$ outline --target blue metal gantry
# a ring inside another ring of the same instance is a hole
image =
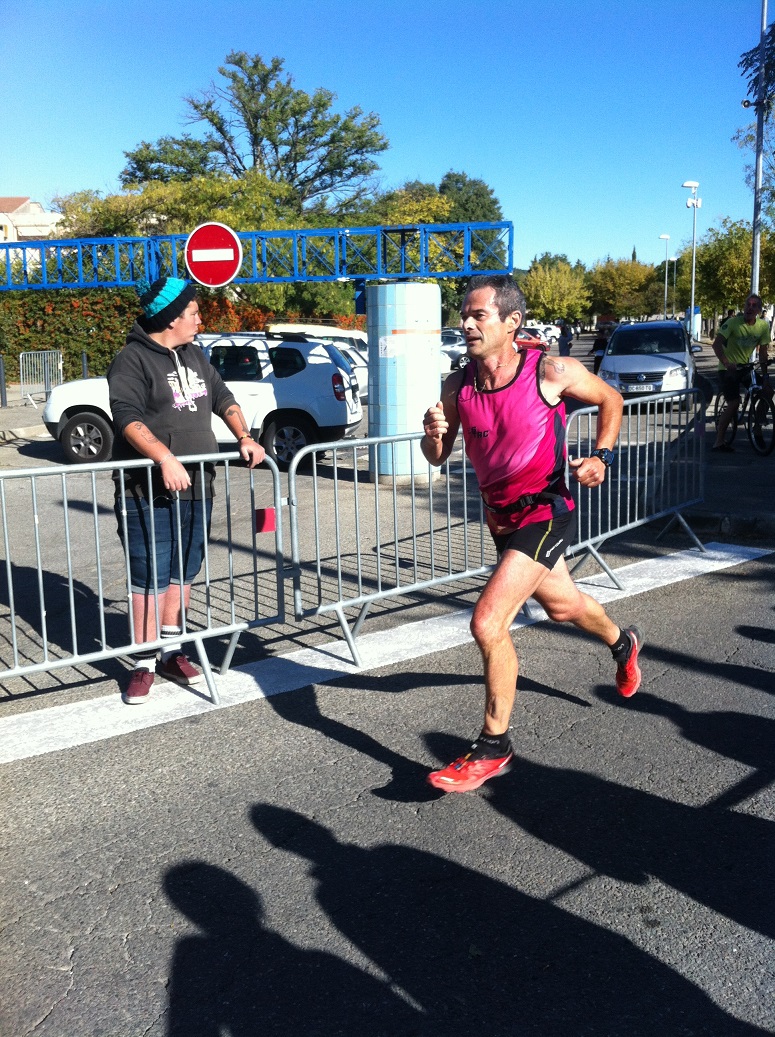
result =
[[[512,271],[513,223],[505,222],[467,223],[239,232],[244,258],[233,284],[352,281],[362,284],[368,280],[396,280],[459,277]],[[0,243],[0,291],[131,287],[142,278],[151,282],[160,276],[188,277],[184,256],[187,234],[145,237],[90,238]]]

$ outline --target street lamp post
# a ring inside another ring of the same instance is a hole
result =
[[[696,260],[696,225],[697,209],[701,207],[702,199],[697,197],[697,191],[699,187],[699,182],[687,180],[683,182],[682,187],[689,189],[691,192],[691,197],[686,200],[686,206],[693,209],[692,267],[691,272],[691,297],[689,322],[689,328],[691,340],[694,341],[694,317],[695,295]]]
[[[677,266],[678,256],[673,256],[668,260],[674,264],[673,290],[672,305],[672,315],[675,319],[676,309],[676,288]]]
[[[667,320],[668,294],[668,257],[669,253],[668,249],[670,236],[666,234],[660,234],[660,239],[665,241],[665,275],[664,298],[664,319]]]

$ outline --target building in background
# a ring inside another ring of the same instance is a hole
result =
[[[0,197],[0,242],[31,241],[48,238],[54,232],[56,227],[63,218],[61,214],[46,212],[41,204],[26,197]]]

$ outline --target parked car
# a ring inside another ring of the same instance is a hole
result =
[[[348,348],[342,345],[338,345],[337,348],[350,365],[358,383],[359,398],[363,404],[368,402],[368,376],[369,368],[367,358],[368,354],[357,349]]]
[[[267,326],[267,333],[273,337],[295,337],[302,334],[309,340],[327,340],[332,341],[337,345],[363,352],[368,352],[368,338],[365,332],[355,329],[342,329],[334,326],[311,324],[295,324],[275,323]]]
[[[550,345],[545,335],[537,328],[521,328],[515,338],[515,343],[519,346],[530,348],[537,348],[542,349],[545,353],[549,351]]]
[[[340,351],[329,343],[271,339],[261,334],[241,333],[228,335],[202,334],[196,340],[228,385],[242,409],[253,435],[262,443],[268,455],[286,470],[296,453],[309,443],[336,440],[355,432],[363,417],[357,379]],[[109,460],[114,436],[105,377],[68,382],[53,388],[42,414],[49,433],[61,443],[67,461],[74,464]],[[234,436],[220,418],[212,416],[213,431],[219,444],[235,446]]]
[[[441,330],[442,349],[459,347],[466,348],[466,341],[465,336],[461,328],[452,328],[446,327]]]
[[[536,329],[542,332],[550,346],[556,344],[559,340],[561,329],[559,325],[548,323],[540,322],[533,320],[527,320],[524,330]]]
[[[441,335],[441,347],[442,373],[446,374],[460,366],[460,358],[466,355],[467,346],[464,334],[460,328],[442,328]]]
[[[693,354],[701,351],[701,347],[693,344],[680,322],[668,320],[622,325],[616,327],[607,345],[598,373],[601,378],[627,398],[670,391],[694,388],[697,375]]]

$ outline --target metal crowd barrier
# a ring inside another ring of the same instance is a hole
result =
[[[568,450],[566,478],[577,505],[578,526],[575,543],[565,557],[582,556],[570,567],[573,572],[591,555],[619,590],[624,587],[600,555],[599,548],[611,537],[664,517],[671,518],[663,533],[677,521],[701,551],[705,550],[680,512],[704,499],[704,470],[705,414],[702,394],[696,389],[690,391],[667,393],[625,401],[622,424],[616,447],[617,458],[601,487],[585,488],[572,478],[570,460],[574,457],[588,457],[595,447],[597,407],[578,409],[568,416],[566,439]]]
[[[405,596],[491,572],[495,557],[475,477],[467,460],[461,435],[449,460],[439,470],[425,464],[403,477],[380,474],[378,460],[386,446],[394,455],[390,470],[396,471],[395,454],[400,445],[419,441],[421,433],[312,445],[296,456],[289,472],[289,500],[294,609],[297,620],[332,613],[337,617],[355,663],[361,665],[355,640],[372,605],[381,599]],[[578,520],[577,540],[567,553],[568,558],[581,554],[573,570],[591,555],[619,589],[623,586],[598,552],[607,539],[665,516],[680,523],[701,550],[705,550],[680,512],[703,499],[704,411],[699,391],[625,401],[616,461],[602,487],[588,490],[572,479],[570,458],[589,455],[595,447],[597,408],[584,408],[569,415],[567,434],[569,459],[566,475],[576,501]],[[344,610],[352,610],[355,617],[351,627]]]
[[[49,351],[25,352],[19,353],[20,382],[21,400],[27,400],[35,407],[34,396],[42,396],[47,399],[53,387],[61,385],[63,381],[63,360],[61,351],[49,350]]]
[[[409,475],[395,476],[397,455],[414,455],[408,446],[423,437],[421,432],[398,436],[339,441],[307,447],[295,457],[288,475],[288,501],[282,497],[279,470],[270,460],[263,469],[247,471],[237,453],[191,456],[187,462],[219,464],[211,537],[184,616],[183,642],[194,643],[212,701],[219,701],[204,643],[213,638],[229,638],[220,672],[228,670],[241,631],[285,620],[285,579],[292,579],[295,619],[333,614],[337,618],[355,663],[361,665],[355,639],[374,603],[489,574],[496,560],[476,482],[460,437],[454,453],[441,469],[411,463]],[[150,461],[0,472],[0,681],[134,654],[140,648],[133,627],[127,556],[119,541],[114,503],[113,470],[139,467],[150,478]],[[569,477],[578,508],[578,534],[567,556],[594,557],[619,589],[623,587],[598,551],[607,539],[663,517],[680,522],[699,548],[704,549],[686,523],[681,510],[703,500],[704,412],[698,391],[626,402],[616,461],[602,487],[586,490]],[[584,408],[568,416],[568,457],[588,456],[596,442],[596,408]],[[285,565],[282,508],[288,503],[291,565]],[[273,509],[275,522],[259,523],[260,512]],[[162,638],[141,647],[162,647]],[[270,540],[257,529],[274,529]]]
[[[361,665],[355,639],[374,601],[414,593],[489,572],[496,558],[486,527],[483,506],[462,443],[440,470],[423,463],[417,471],[409,449],[410,475],[396,477],[396,458],[401,446],[422,439],[422,432],[397,436],[377,437],[309,446],[295,456],[289,472],[289,499],[294,608],[296,619],[335,613],[356,664]],[[392,459],[386,475],[380,470],[379,455],[386,447]],[[360,612],[351,631],[343,611],[352,606]],[[309,477],[303,470],[311,465]]]
[[[147,460],[119,464],[113,462],[62,468],[14,470],[0,473],[0,681],[68,667],[80,667],[131,654],[139,649],[132,617],[132,595],[128,572],[128,557],[117,534],[118,523],[126,524],[123,493],[117,515],[114,511],[113,471],[138,468],[149,481],[153,467]],[[279,469],[269,460],[266,469],[248,471],[238,453],[182,457],[183,461],[199,464],[201,478],[206,462],[217,462],[216,490],[210,535],[201,572],[194,582],[188,609],[183,608],[183,642],[194,643],[212,701],[219,702],[205,646],[206,639],[229,637],[222,673],[228,668],[241,631],[285,619],[282,502]],[[152,575],[156,631],[161,629],[157,597],[158,577],[154,563]],[[267,510],[274,509],[275,523],[260,521]],[[270,541],[263,540],[262,525],[275,530]],[[179,502],[173,502],[174,522],[180,523]],[[159,638],[141,647],[160,648],[164,642]]]

